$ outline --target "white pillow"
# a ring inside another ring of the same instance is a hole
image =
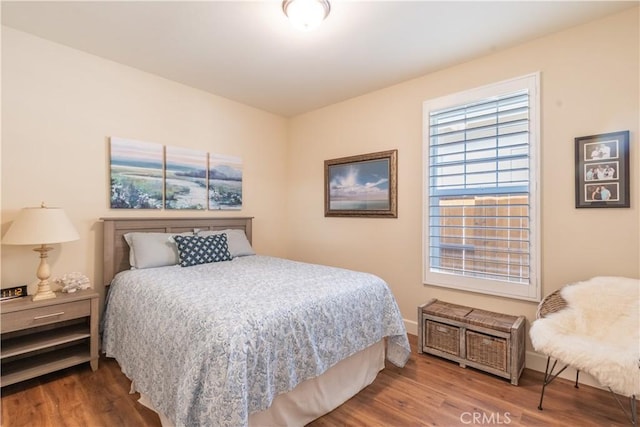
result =
[[[176,243],[171,237],[178,234],[185,235],[192,235],[192,232],[180,233],[164,233],[142,232],[131,232],[124,235],[125,240],[128,244],[130,248],[129,262],[132,268],[137,268],[139,269],[175,265],[179,263],[179,257]]]
[[[228,248],[232,258],[244,256],[256,255],[256,254],[246,236],[244,231],[240,229],[227,229],[223,230],[207,231],[194,230],[195,235],[203,237],[219,234],[226,234],[227,236]]]

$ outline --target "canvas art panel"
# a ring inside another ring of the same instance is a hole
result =
[[[208,206],[210,210],[241,210],[243,198],[242,190],[243,168],[242,159],[238,157],[215,154],[209,154],[209,161],[208,194]]]
[[[188,209],[205,210],[207,207],[207,152],[203,151],[177,147],[167,146],[166,149],[165,172],[165,209]]]
[[[110,141],[110,208],[139,209],[161,209],[163,205],[163,145],[159,144],[114,137]]]

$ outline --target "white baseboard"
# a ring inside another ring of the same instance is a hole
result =
[[[418,325],[416,321],[411,320],[403,319],[407,333],[418,336]]]
[[[527,350],[525,356],[525,367],[537,371],[544,373],[546,368],[547,356],[537,353],[533,351]],[[583,384],[601,389],[609,390],[600,385],[593,377],[586,373],[580,372],[579,379],[579,384]],[[576,373],[576,368],[568,367],[558,376],[575,383]],[[554,372],[556,372],[561,369],[563,365],[559,361]],[[551,360],[551,365],[554,363]]]
[[[525,358],[525,367],[537,371],[544,373],[545,372],[547,357],[533,351],[526,351]],[[579,384],[583,384],[602,389],[604,388],[591,376],[583,372],[581,372],[579,376]],[[409,334],[418,335],[418,325],[416,321],[404,319],[403,318],[406,330]],[[574,382],[576,375],[576,371],[574,368],[568,367],[558,377]],[[562,368],[558,364],[555,369],[557,371]]]

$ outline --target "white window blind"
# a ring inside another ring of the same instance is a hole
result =
[[[425,114],[425,152],[426,220],[424,233],[426,266],[425,281],[440,284],[453,283],[477,291],[536,299],[540,296],[537,289],[536,234],[536,198],[533,185],[536,169],[532,127],[537,126],[537,113],[532,110],[532,91],[529,86],[519,87],[510,81],[506,92],[504,87],[495,85],[496,94],[475,99],[435,109],[431,103]]]

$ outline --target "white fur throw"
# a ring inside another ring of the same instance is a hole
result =
[[[533,322],[530,331],[530,337],[535,350],[591,375],[603,385],[624,396],[640,396],[640,280],[620,277],[596,277],[589,280],[565,286],[561,291],[561,295],[568,303],[567,307]]]

